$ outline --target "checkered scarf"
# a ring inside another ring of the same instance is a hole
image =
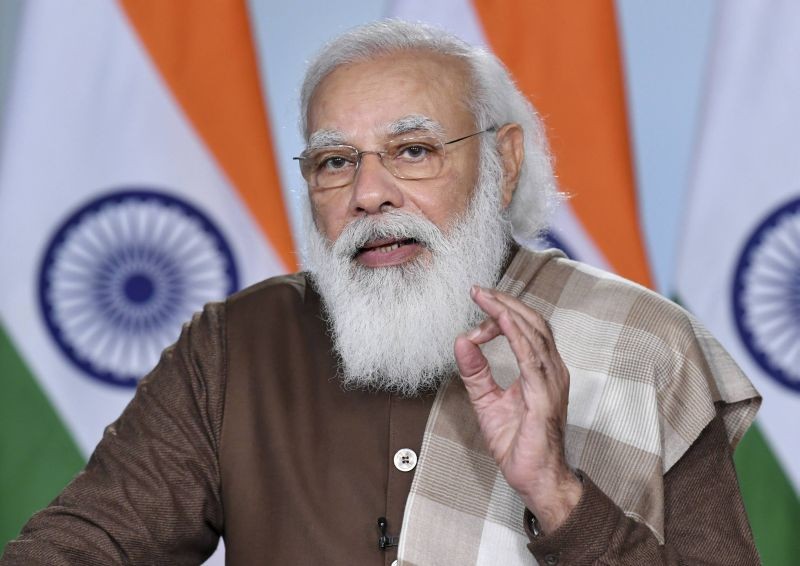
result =
[[[664,540],[663,475],[676,463],[716,414],[715,402],[724,402],[722,412],[730,443],[736,445],[754,418],[761,400],[753,386],[713,337],[687,313],[654,293],[609,274],[563,258],[556,250],[540,253],[520,249],[497,288],[515,296],[544,316],[552,329],[558,349],[572,376],[565,438],[567,459],[572,467],[581,469],[630,517],[647,525],[662,544]],[[532,564],[523,525],[524,504],[504,479],[486,447],[464,386],[457,376],[440,389],[428,421],[413,484],[407,502],[399,550],[400,565],[479,564]],[[518,375],[517,365],[506,339],[500,337],[483,348],[499,384],[506,388]]]

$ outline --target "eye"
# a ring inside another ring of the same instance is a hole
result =
[[[349,153],[345,153],[338,151],[332,151],[328,150],[320,153],[314,156],[315,170],[319,172],[330,173],[335,173],[355,165],[355,158]]]
[[[422,161],[429,157],[431,154],[436,152],[436,148],[428,144],[415,142],[403,145],[397,148],[394,157],[405,161],[414,162]]]
[[[330,156],[332,157],[325,158],[319,165],[320,168],[331,169],[340,169],[345,167],[348,163],[347,159],[342,156]]]

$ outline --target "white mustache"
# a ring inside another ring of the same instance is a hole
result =
[[[351,259],[370,241],[389,238],[396,239],[413,239],[434,252],[445,251],[449,245],[443,233],[435,224],[424,218],[414,214],[402,211],[390,211],[378,215],[359,218],[348,224],[330,248],[337,257]]]

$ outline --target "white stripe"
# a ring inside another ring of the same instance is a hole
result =
[[[43,323],[36,295],[38,271],[44,249],[54,230],[70,212],[98,194],[115,188],[135,186],[165,189],[206,212],[223,231],[237,258],[241,284],[248,284],[283,269],[242,202],[193,131],[151,63],[117,3],[104,0],[85,0],[75,3],[32,1],[27,3],[2,139],[0,164],[0,262],[6,276],[3,296],[0,300],[0,317],[21,353],[70,429],[84,454],[91,452],[105,426],[119,415],[132,391],[101,384],[74,368],[56,346]]]
[[[761,367],[747,349],[737,329],[732,307],[733,277],[746,241],[769,213],[791,199],[800,199],[800,138],[796,132],[800,117],[800,4],[791,0],[766,3],[755,0],[743,0],[722,5],[704,118],[678,270],[678,287],[682,298],[730,352],[765,398],[758,422],[796,488],[800,494],[800,457],[797,452],[796,430],[800,424],[800,393],[780,384]],[[786,232],[786,243],[800,253],[800,230],[795,230],[794,239]],[[800,273],[800,255],[791,260],[786,252],[780,252],[783,261],[793,262],[794,274]],[[794,316],[795,331],[800,331],[800,313]],[[781,348],[788,353],[790,345]]]

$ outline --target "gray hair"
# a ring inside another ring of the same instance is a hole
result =
[[[542,122],[536,111],[517,87],[505,67],[493,54],[482,48],[470,45],[454,35],[429,25],[392,19],[370,23],[356,28],[336,38],[325,46],[310,63],[301,90],[300,123],[303,135],[308,139],[307,120],[310,101],[315,90],[322,80],[340,66],[371,59],[404,50],[425,50],[458,58],[467,65],[472,83],[466,101],[480,130],[509,123],[519,123],[524,133],[524,159],[518,185],[512,200],[509,213],[515,239],[522,243],[533,239],[545,227],[551,213],[560,199],[553,171],[551,158]],[[483,163],[488,152],[496,160],[498,156],[494,137],[482,136]]]

